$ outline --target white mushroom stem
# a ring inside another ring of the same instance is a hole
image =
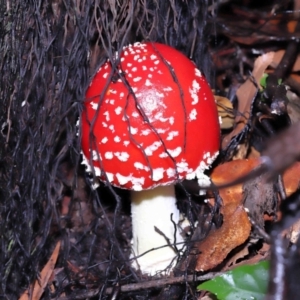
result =
[[[167,237],[171,245],[179,243],[183,242],[183,238],[180,234],[178,226],[176,232],[176,241],[174,240],[175,236],[175,228],[174,224],[179,224],[180,214],[176,204],[175,192],[173,184],[168,186],[160,186],[150,190],[138,191],[131,191],[131,198],[132,230],[133,233],[132,246],[132,257],[142,256],[133,261],[133,265],[136,269],[140,269],[143,273],[147,273],[150,275],[154,275],[158,272],[174,266],[176,262],[176,253],[172,247],[168,245],[165,237]],[[177,248],[181,249],[183,245],[179,244]],[[155,229],[155,226],[162,234],[158,233]],[[155,250],[149,251],[154,248]],[[141,255],[146,252],[145,255]],[[169,268],[167,272],[171,269]]]

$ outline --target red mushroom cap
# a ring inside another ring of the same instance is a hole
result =
[[[103,181],[109,181],[112,185],[122,188],[137,190],[148,189],[156,186],[170,184],[185,179],[191,179],[202,175],[203,171],[208,168],[218,153],[220,133],[217,110],[214,98],[210,88],[205,78],[192,62],[181,53],[166,45],[154,43],[135,43],[124,48],[120,56],[120,63],[112,81],[108,81],[112,75],[112,64],[108,61],[100,67],[87,91],[85,106],[81,119],[82,123],[82,149],[88,165],[91,159],[97,175]]]

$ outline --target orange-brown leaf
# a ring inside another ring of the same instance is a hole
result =
[[[54,250],[49,260],[41,272],[40,275],[39,279],[36,280],[34,284],[33,289],[27,290],[23,293],[19,299],[20,300],[39,300],[41,297],[44,291],[45,287],[46,287],[55,267],[55,266],[58,256],[60,248],[60,241],[58,241]]]
[[[213,171],[211,175],[211,179],[215,185],[220,185],[225,184],[229,182],[233,181],[247,174],[259,165],[259,158],[254,159],[234,160],[218,166]],[[239,203],[242,199],[242,184],[238,184],[224,189],[219,190],[220,195],[223,200],[224,205],[234,202]]]
[[[233,249],[242,244],[246,241],[249,236],[251,229],[251,225],[249,221],[248,216],[243,207],[240,205],[237,206],[236,203],[230,203],[223,207],[222,214],[223,212],[223,224],[220,228],[215,230],[211,232],[203,242],[199,243],[198,248],[200,252],[197,262],[196,267],[196,271],[204,271],[212,269],[221,263]]]
[[[247,214],[244,209],[242,204],[243,198],[243,185],[239,184],[226,188],[220,189],[219,193],[223,201],[223,206],[221,211],[223,215],[223,223],[221,227],[210,232],[206,239],[198,243],[196,247],[200,254],[198,257],[196,265],[196,271],[206,271],[214,268],[220,264],[228,255],[231,251],[245,242],[249,237],[251,229],[251,225]],[[215,168],[211,176],[212,181],[218,185],[227,183],[247,174],[260,164],[258,158],[245,160],[236,160],[228,162]],[[289,195],[296,190],[299,185],[300,163],[296,163],[283,174],[283,179],[287,194]]]

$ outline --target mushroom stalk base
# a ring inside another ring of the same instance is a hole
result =
[[[143,273],[147,273],[153,275],[160,271],[164,271],[164,273],[168,273],[176,263],[176,253],[173,247],[174,243],[181,243],[183,239],[177,226],[180,218],[180,214],[176,204],[174,185],[169,186],[161,186],[150,190],[140,191],[131,191],[131,204],[132,226],[133,235],[132,244],[132,258],[137,256],[142,255],[133,261],[133,265],[136,269],[140,269]],[[182,249],[182,243],[177,247]]]

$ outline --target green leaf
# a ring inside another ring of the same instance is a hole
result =
[[[265,87],[266,89],[267,83],[268,82],[266,82],[269,75],[266,73],[265,72],[260,80],[260,85],[264,91]],[[280,77],[277,82],[279,86],[280,85],[282,84],[282,80]]]
[[[263,89],[265,89],[267,84],[266,82],[267,78],[269,75],[266,73],[265,72],[260,80],[260,84]]]
[[[198,290],[205,290],[210,292],[216,295],[218,300],[263,300],[265,297],[269,275],[269,261],[264,261],[253,265],[246,265],[238,267],[219,276],[203,283],[198,286]]]

